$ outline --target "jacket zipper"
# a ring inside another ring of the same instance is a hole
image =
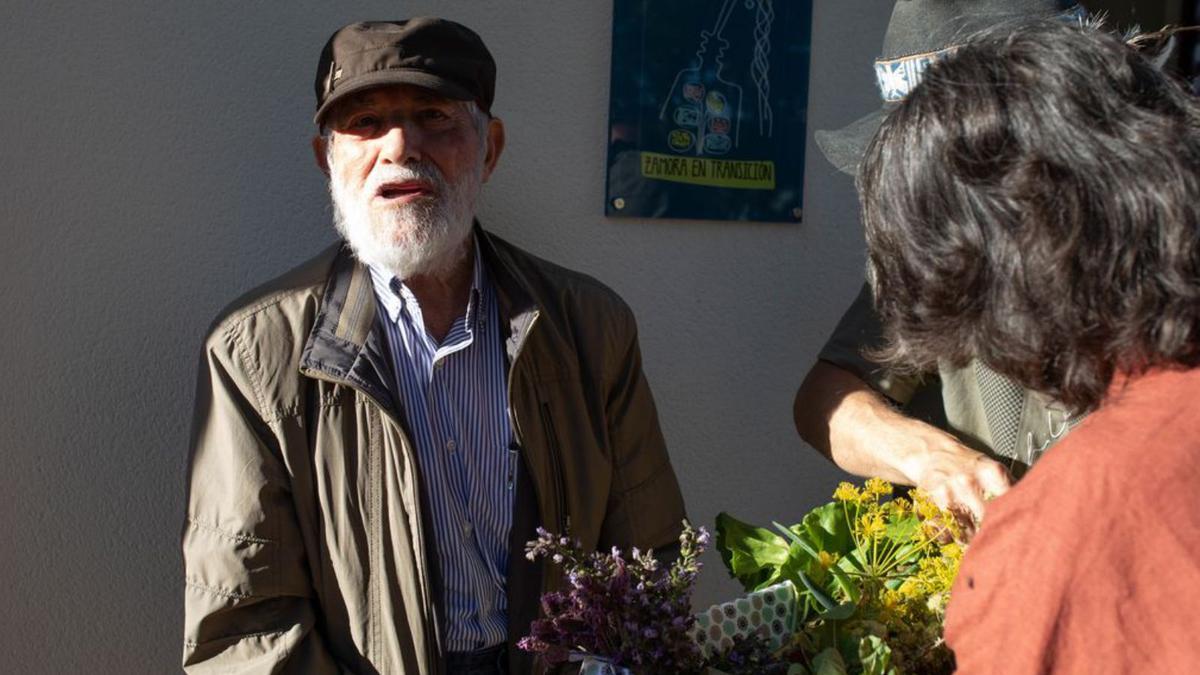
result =
[[[433,590],[428,583],[428,563],[426,552],[423,512],[419,499],[415,499],[413,506],[416,518],[416,553],[419,569],[426,572],[421,584],[425,597],[425,612],[428,616],[429,625],[433,627],[435,655],[441,653],[442,647],[441,628],[434,611]],[[305,368],[304,375],[340,386],[344,386],[360,394],[375,407],[380,416],[393,424],[397,430],[402,440],[402,447],[411,448],[411,441],[403,431],[403,427],[381,402],[372,395],[345,381],[338,380],[324,375],[318,371]],[[369,476],[372,493],[377,493],[382,500],[382,475]],[[421,495],[420,477],[414,472],[412,476],[414,487],[414,494]],[[417,461],[412,456],[407,458],[415,465]],[[434,667],[438,667],[439,662],[435,656]]]
[[[570,528],[570,517],[567,510],[565,492],[563,481],[561,461],[557,436],[550,410],[549,402],[543,402],[541,408],[543,422],[547,439],[558,514],[558,535],[568,535]]]
[[[516,468],[516,463],[519,459],[520,450],[523,446],[523,435],[518,421],[512,407],[514,374],[519,360],[524,351],[524,347],[528,340],[528,336],[540,316],[540,312],[534,311],[531,319],[524,331],[524,335],[515,350],[510,364],[507,379],[507,413],[513,433],[513,441],[509,449],[511,461],[509,471],[509,482],[510,488],[515,484]],[[529,481],[534,491],[535,501],[541,510],[542,496],[536,480]]]
[[[507,453],[508,464],[507,469],[506,489],[511,492],[515,489],[515,485],[517,469],[517,463],[520,459],[519,455],[520,447],[515,438],[509,445]]]

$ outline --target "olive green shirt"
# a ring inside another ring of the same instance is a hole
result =
[[[961,369],[942,363],[937,373],[922,377],[891,372],[863,355],[863,350],[882,345],[882,328],[874,309],[869,285],[865,285],[841,319],[819,355],[820,359],[850,372],[905,409],[919,399],[926,388],[939,387],[946,428],[965,444],[990,455],[1008,466],[1014,476],[1019,477],[1071,428],[1082,419],[1037,392],[1029,391],[976,360]]]

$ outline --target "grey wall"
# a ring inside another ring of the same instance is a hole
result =
[[[312,70],[326,35],[348,20],[439,13],[476,27],[501,64],[497,110],[508,124],[509,146],[480,212],[485,224],[536,252],[604,279],[625,296],[639,317],[646,364],[691,514],[708,525],[722,508],[749,520],[790,519],[828,497],[840,475],[797,439],[789,418],[793,391],[861,279],[862,253],[851,182],[828,167],[810,141],[804,224],[607,220],[602,216],[611,7],[609,0],[363,2],[351,7],[329,2],[126,2],[118,3],[8,3],[0,11],[0,224],[0,341],[6,357],[0,396],[0,570],[0,671],[27,673],[155,673],[176,671],[181,643],[181,564],[178,552],[186,451],[198,348],[209,319],[240,292],[289,268],[333,240],[323,182],[309,154]],[[818,2],[815,19],[810,129],[839,127],[876,105],[869,63],[879,47],[890,1]],[[713,554],[696,602],[704,606],[737,592]]]

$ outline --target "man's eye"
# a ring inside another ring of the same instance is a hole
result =
[[[449,115],[438,109],[429,109],[422,111],[421,115],[423,119],[430,121],[443,121],[449,119]]]
[[[378,117],[367,115],[363,115],[352,119],[347,126],[348,129],[355,130],[361,130],[375,128],[378,124]]]

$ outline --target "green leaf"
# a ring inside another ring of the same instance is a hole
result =
[[[846,665],[841,655],[836,649],[831,647],[824,650],[815,656],[812,663],[814,675],[847,675]]]
[[[836,582],[834,587],[830,587],[831,596],[835,587],[840,589],[846,599],[857,604],[861,596],[861,586],[847,574],[841,562],[843,558],[839,558],[830,568],[821,567],[818,556],[809,566],[810,578],[815,581],[820,580],[823,587],[826,574],[831,574]],[[814,575],[813,572],[820,572]]]
[[[810,675],[810,672],[802,664],[796,663],[791,664],[786,672],[786,675]]]
[[[801,597],[806,596],[812,599],[815,610],[820,618],[826,620],[840,620],[848,618],[854,614],[861,592],[856,583],[835,566],[829,569],[838,585],[847,595],[850,602],[839,604],[832,594],[832,590],[814,580],[812,573],[806,573],[804,569],[813,567],[822,572],[827,571],[820,567],[818,559],[807,556],[807,550],[801,547],[801,541],[798,536],[793,541],[789,559],[780,569],[780,578],[792,581],[797,587],[806,589],[807,593],[801,592]],[[809,614],[806,604],[800,616],[801,620],[808,618]]]
[[[856,582],[839,567],[835,564],[830,570],[844,593],[850,602],[857,604],[861,597],[861,590],[857,582]]]
[[[742,583],[747,592],[757,590],[781,581],[780,569],[789,559],[789,545],[783,538],[767,529],[752,526],[722,512],[716,518],[717,536],[716,546],[730,575]]]
[[[818,615],[821,620],[828,621],[843,621],[852,617],[857,609],[857,604],[850,602],[845,602],[827,611],[823,612]]]
[[[927,550],[927,546],[923,546],[916,543],[909,543],[899,548],[893,556],[894,559],[903,561],[916,560],[920,558],[923,551]]]
[[[777,522],[773,521],[773,526],[795,545],[799,547],[812,558],[817,558],[819,547],[806,540],[793,530]]]
[[[842,555],[850,551],[854,546],[850,523],[847,521],[845,510],[840,502],[832,502],[812,510],[803,519],[801,525],[809,540],[819,549]]]
[[[870,571],[872,565],[876,565],[879,561],[873,560],[870,542],[866,541],[862,547],[857,547],[847,554],[847,559],[853,562],[849,563],[854,566],[856,572],[864,576],[873,576]]]
[[[774,521],[773,525],[789,539],[791,540],[794,547],[800,547],[811,559],[809,566],[809,576],[811,581],[816,568],[819,564],[819,549],[830,553],[835,552],[824,548],[814,546],[812,542],[808,541],[799,533],[795,531],[798,527],[788,528]],[[832,573],[842,590],[851,601],[857,603],[861,595],[858,585],[836,565],[827,571]],[[793,578],[787,573],[791,570],[785,569],[782,575],[787,580]],[[791,558],[796,559],[795,551],[791,551]],[[824,568],[819,568],[824,572]]]
[[[902,519],[890,522],[886,526],[885,533],[887,537],[897,542],[906,542],[914,535],[920,526],[920,522],[918,518],[910,515]]]
[[[845,572],[857,574],[866,574],[865,558],[862,549],[855,548],[843,555],[836,565]]]
[[[810,608],[819,612],[820,607],[813,598],[811,593],[807,592],[802,577],[807,578],[804,572],[805,568],[811,563],[812,559],[798,546],[793,544],[789,550],[789,559],[779,568],[780,581],[790,581],[793,585],[797,594],[799,603],[797,620],[802,621],[810,615]]]
[[[892,653],[890,648],[884,640],[873,635],[865,637],[860,641],[858,651],[863,670],[863,675],[896,675],[896,669],[890,665]]]
[[[801,569],[796,569],[795,573],[801,583],[812,595],[812,596],[826,612],[833,610],[838,607],[838,603],[821,588],[810,580],[810,578]]]

